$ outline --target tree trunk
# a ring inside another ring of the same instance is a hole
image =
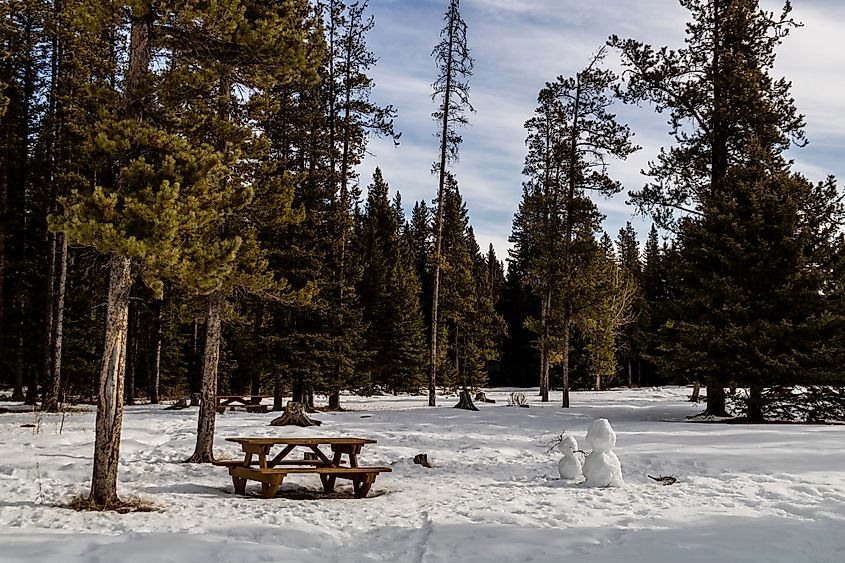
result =
[[[41,407],[41,411],[57,411],[58,403],[56,396],[56,389],[52,387],[51,372],[53,335],[54,331],[54,323],[53,319],[57,271],[57,240],[54,234],[47,233],[48,243],[48,263],[47,282],[44,294],[44,319],[42,331],[42,377],[44,384]]]
[[[153,306],[153,312],[151,332],[152,337],[152,341],[149,352],[151,359],[149,373],[148,390],[151,404],[158,404],[160,399],[159,397],[162,337],[161,317],[162,315],[162,304],[161,300],[155,300]]]
[[[292,386],[292,402],[305,403],[306,399],[306,395],[304,382],[301,372],[294,375]]]
[[[540,392],[541,402],[549,402],[550,379],[549,352],[549,341],[550,333],[549,329],[551,302],[551,289],[550,289],[543,298],[541,305],[541,318],[542,342],[540,346],[540,353],[541,357],[540,368]]]
[[[602,387],[601,386],[601,374],[597,373],[595,375],[595,390],[597,391],[601,391]]]
[[[200,325],[196,320],[193,322],[192,341],[190,363],[188,378],[189,391],[191,394],[200,392],[202,377],[202,361],[200,353]]]
[[[764,422],[763,405],[763,387],[759,385],[751,385],[749,389],[749,398],[747,410],[747,418],[748,422],[756,423],[760,423]]]
[[[568,320],[564,318],[563,337],[562,348],[563,352],[562,365],[562,408],[570,408],[569,385],[569,352],[570,328]]]
[[[123,401],[129,297],[132,284],[130,259],[113,254],[110,261],[110,275],[107,304],[104,352],[100,370],[92,484],[89,500],[101,507],[119,502],[117,494],[117,479],[120,439],[123,409]]]
[[[724,387],[720,384],[714,384],[712,383],[707,385],[706,393],[707,403],[706,413],[713,416],[721,417],[725,417],[729,416],[726,410],[726,397]]]
[[[695,402],[695,403],[699,402],[700,398],[700,384],[697,380],[693,385],[693,390],[692,394],[689,399],[690,402]]]
[[[24,373],[24,354],[25,344],[23,335],[21,333],[17,339],[17,344],[14,368],[14,384],[12,396],[12,401],[25,401],[25,396],[23,391]],[[22,326],[18,328],[22,331]]]
[[[221,314],[223,306],[223,292],[219,289],[213,292],[208,298],[208,314],[206,324],[206,336],[204,352],[202,375],[201,398],[197,430],[197,439],[195,451],[186,462],[193,463],[210,463],[214,461],[213,450],[213,442],[216,418],[216,406],[215,397],[217,390],[217,374],[221,336]]]
[[[273,411],[282,411],[283,409],[282,404],[284,396],[283,395],[283,376],[281,370],[277,370],[275,378],[274,392]]]
[[[340,404],[340,394],[338,389],[333,389],[329,396],[328,406],[328,410],[333,411],[338,411],[342,410]]]
[[[136,373],[139,331],[139,318],[138,303],[130,301],[129,308],[129,321],[127,335],[127,354],[125,386],[125,405],[135,405],[135,379]]]
[[[627,386],[630,390],[633,386],[633,383],[632,364],[630,357],[628,357],[627,362]]]
[[[61,388],[61,374],[63,339],[63,318],[65,302],[67,271],[67,258],[68,248],[66,239],[63,233],[55,233],[54,240],[59,240],[56,246],[59,254],[55,259],[57,271],[55,277],[55,282],[51,282],[53,296],[51,301],[52,309],[52,320],[50,329],[51,333],[49,352],[49,366],[45,378],[45,389],[41,410],[53,412],[58,410],[59,402],[63,400],[63,394]]]

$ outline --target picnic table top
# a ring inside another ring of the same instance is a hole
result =
[[[221,399],[232,399],[253,398],[269,398],[274,397],[269,395],[261,395],[244,394],[240,395],[215,395],[216,398]]]
[[[234,437],[226,438],[227,441],[234,442],[244,445],[248,444],[259,445],[271,445],[280,444],[310,446],[314,446],[322,444],[339,445],[355,445],[374,444],[378,442],[374,439],[350,437],[335,437],[326,436],[322,437]]]

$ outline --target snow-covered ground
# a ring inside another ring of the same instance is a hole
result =
[[[844,562],[845,554],[845,426],[703,424],[684,421],[701,408],[686,402],[687,388],[656,388],[573,393],[571,410],[538,402],[534,391],[527,391],[531,408],[506,407],[507,389],[488,391],[497,404],[479,404],[480,413],[451,409],[457,398],[439,398],[440,408],[425,407],[425,397],[345,397],[346,413],[318,413],[322,428],[268,427],[273,414],[227,413],[217,418],[216,456],[238,458],[239,446],[226,442],[225,437],[263,435],[352,435],[379,440],[362,451],[361,464],[392,466],[393,472],[380,475],[367,499],[353,499],[349,482],[339,482],[340,498],[320,499],[306,493],[321,490],[314,474],[288,477],[277,499],[261,499],[255,482],[248,484],[249,497],[236,496],[225,468],[180,463],[193,451],[197,409],[173,411],[157,406],[132,406],[125,411],[119,480],[120,495],[141,497],[157,507],[147,514],[83,513],[56,507],[89,487],[94,433],[94,413],[54,415],[20,412],[0,414],[0,562],[211,562],[220,561],[363,562],[479,562],[515,561],[550,562]],[[622,488],[588,488],[558,479],[559,453],[546,454],[545,444],[565,429],[582,443],[589,424],[598,417],[609,418],[617,435],[616,453],[621,461],[625,484]],[[436,466],[430,469],[411,463],[417,453],[426,453]],[[676,476],[678,483],[664,487],[647,476]]]

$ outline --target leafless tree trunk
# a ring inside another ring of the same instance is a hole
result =
[[[201,398],[198,420],[196,445],[194,453],[186,462],[193,463],[209,463],[214,461],[213,450],[213,442],[216,418],[216,407],[215,396],[217,392],[217,374],[221,337],[221,316],[223,305],[223,297],[222,290],[218,289],[208,296],[208,309],[202,375]]]
[[[110,277],[108,295],[104,353],[100,369],[100,373],[94,456],[93,473],[90,500],[99,506],[104,506],[118,501],[117,492],[117,475],[122,417],[128,317],[129,294],[131,289],[131,259],[112,254],[110,266]]]

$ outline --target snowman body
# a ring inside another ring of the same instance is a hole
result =
[[[558,464],[558,468],[561,479],[572,480],[579,480],[583,477],[581,460],[577,456],[575,452],[578,448],[576,440],[570,436],[565,436],[558,448],[563,455]]]
[[[613,451],[616,443],[616,436],[608,420],[602,418],[594,421],[589,428],[586,439],[591,446],[592,450],[585,460],[582,470],[585,478],[585,485],[591,487],[620,487],[624,485],[619,459]]]

